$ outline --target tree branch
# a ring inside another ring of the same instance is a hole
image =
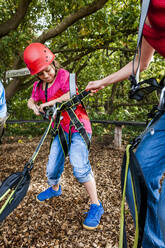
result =
[[[62,63],[63,66],[67,66],[69,63],[80,60],[83,57],[89,54],[90,53],[92,53],[96,51],[96,50],[107,49],[111,51],[112,51],[112,53],[119,50],[123,52],[130,52],[134,53],[135,51],[136,50],[126,48],[116,47],[108,47],[110,46],[103,44],[105,45],[100,45],[93,47],[84,47],[80,49],[79,48],[77,49],[69,49],[61,50],[57,50],[54,52],[55,54],[59,53],[76,52],[82,52],[74,57],[73,56],[66,61]]]
[[[41,36],[39,36],[36,40],[36,42],[44,43],[47,40],[55,37],[64,31],[70,26],[72,25],[79,20],[85,17],[90,15],[90,14],[94,13],[98,10],[102,8],[108,0],[97,0],[87,6],[83,7],[76,12],[72,14],[65,18],[64,19],[60,24],[56,26],[56,28],[48,30],[47,32],[43,32]]]
[[[21,22],[24,17],[25,16],[29,5],[32,1],[33,0],[20,0],[20,3],[17,9],[15,14],[7,21],[4,23],[0,24],[0,38],[6,35],[11,31],[16,29]]]
[[[110,47],[109,45],[105,44],[101,45],[99,45],[92,47],[93,46],[89,47],[85,47],[72,49],[63,49],[55,50],[54,52],[55,54],[60,53],[78,52],[88,51],[89,52],[93,52],[97,50],[103,49],[107,49],[112,51],[114,52],[119,50],[123,52],[129,52],[133,53],[136,51],[133,49],[118,47]],[[110,40],[109,42],[111,42]]]

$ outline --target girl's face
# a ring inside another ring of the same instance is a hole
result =
[[[48,66],[43,70],[37,74],[40,79],[44,82],[51,83],[54,81],[56,72],[55,73],[55,68],[52,64]]]

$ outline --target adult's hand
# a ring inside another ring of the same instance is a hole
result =
[[[90,81],[86,87],[86,90],[90,90],[92,93],[96,93],[99,89],[100,90],[104,88],[103,81],[101,80],[98,80],[94,81]]]

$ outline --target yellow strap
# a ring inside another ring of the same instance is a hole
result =
[[[121,206],[120,221],[120,233],[119,244],[119,248],[122,248],[123,247],[123,243],[124,227],[124,214],[125,206],[124,208],[125,202],[126,186],[128,171],[130,157],[129,154],[129,150],[131,146],[132,145],[127,145],[126,150],[126,164],[125,173],[124,184],[122,198]]]
[[[51,119],[47,128],[44,134],[44,136],[42,142],[43,143],[45,139],[46,138],[52,124],[53,120],[54,119]],[[33,153],[33,154],[30,160],[29,159],[29,163],[30,161],[34,161],[36,158],[41,147],[41,144],[39,148],[39,149]]]
[[[136,227],[135,232],[135,236],[133,248],[137,248],[138,244],[139,232],[139,224],[138,211],[136,201],[134,188],[133,183],[132,174],[131,176],[131,181],[133,196],[135,211],[135,221]]]
[[[128,171],[130,160],[130,154],[129,150],[131,146],[132,145],[127,145],[126,150],[126,162],[125,173],[124,182],[122,198],[121,205],[120,222],[120,231],[119,244],[119,248],[123,248],[123,244],[124,230],[124,216],[125,204],[126,186],[127,181]],[[137,248],[139,235],[138,215],[138,213],[136,201],[134,188],[133,184],[132,175],[131,176],[131,182],[133,195],[135,210],[135,219],[136,225],[135,238],[133,248]]]
[[[13,190],[10,194],[9,196],[3,205],[0,210],[0,214],[3,212],[6,207],[9,202],[10,204],[13,199],[12,197],[15,192],[15,190]]]
[[[0,201],[2,201],[5,196],[9,193],[11,189],[10,188],[0,197]]]

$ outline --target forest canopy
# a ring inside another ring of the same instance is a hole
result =
[[[6,71],[16,69],[26,68],[22,57],[25,47],[32,42],[40,42],[47,45],[56,55],[56,59],[58,60],[62,67],[72,72],[76,73],[78,82],[79,90],[83,90],[89,81],[100,79],[114,72],[120,68],[133,58],[136,47],[138,26],[140,14],[140,1],[134,0],[67,0],[21,0],[7,1],[0,0],[0,49],[1,57],[0,78],[5,87],[8,106],[8,110],[12,119],[29,119],[36,118],[31,111],[28,111],[27,104],[27,100],[31,94],[33,82],[37,79],[29,75],[12,78],[6,78]],[[86,100],[87,110],[91,119],[103,119],[144,121],[146,117],[146,113],[152,108],[153,104],[157,104],[158,100],[155,93],[148,96],[141,102],[129,99],[128,94],[131,82],[127,81],[112,85],[100,91]],[[164,75],[164,61],[162,57],[157,54],[155,54],[149,68],[141,74],[141,80],[154,77],[159,81]]]

